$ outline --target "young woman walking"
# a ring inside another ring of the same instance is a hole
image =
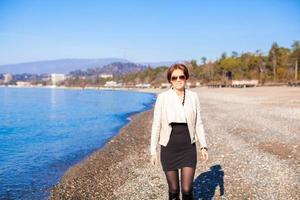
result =
[[[201,154],[204,161],[207,161],[208,157],[206,139],[200,113],[200,101],[197,93],[186,89],[186,81],[189,77],[189,73],[187,67],[183,64],[174,64],[167,70],[167,78],[171,85],[170,89],[159,94],[158,95],[155,103],[151,135],[150,156],[151,154],[151,164],[155,165],[158,163],[157,144],[159,143],[161,148],[160,159],[164,173],[165,173],[169,190],[169,200],[180,200],[179,171],[180,168],[181,180],[181,186],[182,200],[193,200],[193,181],[197,162],[196,141],[200,143]]]

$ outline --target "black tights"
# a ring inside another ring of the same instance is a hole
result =
[[[185,167],[181,168],[181,189],[183,194],[190,194],[193,190],[193,182],[195,171],[195,169],[191,167]],[[169,192],[174,193],[178,193],[180,192],[179,181],[179,170],[177,169],[178,170],[166,171],[165,170],[165,174],[167,179],[169,190]]]

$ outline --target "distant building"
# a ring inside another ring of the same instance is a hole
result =
[[[55,85],[65,80],[66,78],[65,74],[51,74],[51,77],[52,85]]]
[[[4,77],[4,83],[9,83],[12,79],[12,75],[8,73],[3,75]]]
[[[99,77],[102,78],[113,78],[113,74],[100,74]]]
[[[161,83],[161,88],[167,88],[171,86],[171,84],[169,83]]]
[[[114,81],[107,81],[104,86],[107,87],[121,87],[122,85],[122,83],[118,83]]]
[[[139,88],[150,88],[151,84],[136,84],[135,86]]]
[[[29,82],[22,81],[18,81],[16,82],[17,86],[31,86],[31,83]]]
[[[258,80],[232,80],[232,82],[231,86],[234,87],[254,87],[258,86]]]
[[[50,81],[51,79],[51,75],[47,74],[42,74],[41,76],[41,80],[44,81]]]
[[[188,88],[192,87],[191,86],[191,82],[186,82],[187,89]]]

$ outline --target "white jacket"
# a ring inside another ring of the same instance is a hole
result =
[[[180,117],[178,117],[179,113],[183,111],[186,119],[191,140],[191,144],[197,141],[201,142],[200,143],[200,147],[207,147],[205,136],[204,128],[202,123],[200,111],[200,103],[199,98],[197,93],[189,90],[185,88],[185,102],[183,106],[179,98],[174,90],[171,87],[170,89],[161,93],[157,95],[154,110],[151,134],[150,155],[153,155],[157,153],[157,141],[159,140],[159,145],[167,146],[170,136],[172,129],[171,122],[177,122]]]

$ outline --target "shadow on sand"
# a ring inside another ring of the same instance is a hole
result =
[[[200,200],[198,199],[205,200],[213,200],[215,195],[216,199],[220,198],[219,197],[224,195],[224,172],[221,167],[220,165],[215,165],[210,167],[210,170],[200,174],[194,181],[193,185],[194,195],[195,200]]]

